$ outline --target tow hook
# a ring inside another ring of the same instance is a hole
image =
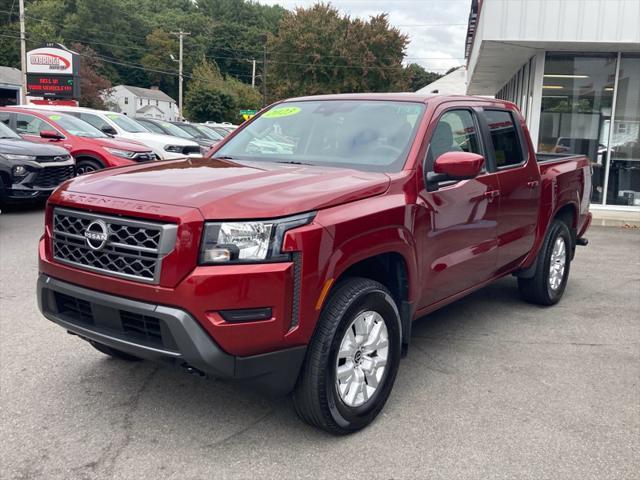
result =
[[[188,374],[200,377],[201,378],[206,378],[208,375],[204,372],[186,363],[183,363],[180,365]]]

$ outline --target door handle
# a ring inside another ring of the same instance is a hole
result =
[[[539,181],[535,180],[533,181],[531,181],[527,182],[527,186],[532,189],[538,187],[539,183]]]
[[[486,198],[492,199],[497,197],[501,195],[499,194],[502,193],[498,190],[492,190],[484,192],[483,196]]]

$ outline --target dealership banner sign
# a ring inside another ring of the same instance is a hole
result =
[[[50,99],[78,99],[80,95],[80,56],[62,45],[54,43],[49,43],[44,46],[27,52],[27,95]]]

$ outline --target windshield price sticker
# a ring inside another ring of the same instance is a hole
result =
[[[106,114],[106,117],[110,118],[108,119],[116,120],[118,119],[118,115],[116,114]]]
[[[49,119],[56,121],[56,120],[60,120],[61,118],[61,116],[59,115],[51,115],[50,114]]]
[[[263,115],[262,116],[266,118],[280,118],[294,115],[298,114],[301,110],[299,107],[281,107],[270,110]]]

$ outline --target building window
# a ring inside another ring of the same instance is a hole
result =
[[[124,104],[127,105],[128,105],[129,101],[128,103],[128,97],[124,97]]]
[[[139,105],[142,106],[143,104],[143,100],[141,97],[139,100]]]
[[[640,206],[640,54],[628,54],[622,53],[620,60],[612,134],[610,138],[610,156],[608,164],[606,198],[606,203],[614,205]]]
[[[613,54],[585,54],[547,53],[545,63],[542,91],[538,146],[538,152],[574,154],[586,154],[593,162],[592,203],[603,203],[608,143],[613,101],[617,56]]]
[[[156,100],[156,106],[159,106],[159,102],[160,101]]]

